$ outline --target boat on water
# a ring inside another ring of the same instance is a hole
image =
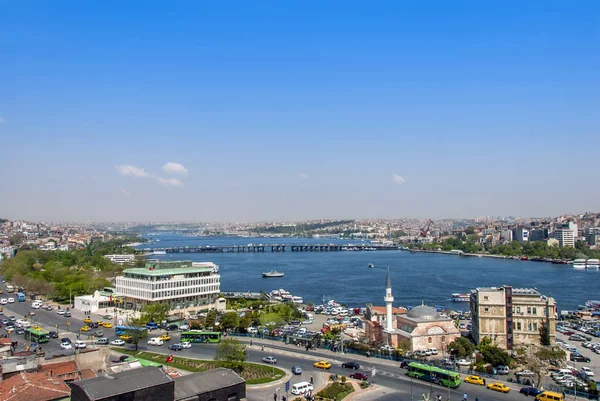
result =
[[[586,269],[586,259],[577,259],[573,261],[573,268],[579,270]]]
[[[369,263],[368,266],[369,268],[373,268],[375,266],[371,263]]]
[[[599,268],[600,266],[600,259],[587,259],[586,263],[586,267],[589,268]]]
[[[277,278],[284,277],[284,273],[283,272],[279,272],[275,270],[273,270],[269,272],[263,272],[262,275],[263,278]]]
[[[470,297],[469,294],[453,293],[452,296],[452,301],[455,302],[468,302],[470,301]]]

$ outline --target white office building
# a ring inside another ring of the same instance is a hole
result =
[[[127,264],[131,264],[135,263],[135,255],[133,254],[123,254],[121,255],[105,255],[104,257],[108,259],[113,263],[121,265]]]
[[[551,234],[553,238],[557,240],[559,247],[563,247],[568,246],[575,247],[575,237],[572,229],[566,228],[558,228]]]
[[[116,296],[118,301],[131,305],[137,309],[141,309],[144,305],[154,303],[168,303],[172,309],[183,309],[187,311],[216,308],[220,309],[220,302],[217,302],[220,291],[220,278],[218,266],[211,262],[171,261],[147,262],[144,268],[125,269],[122,276],[116,277]]]

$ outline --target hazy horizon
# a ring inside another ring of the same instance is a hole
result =
[[[478,2],[421,4],[381,3],[238,3],[233,7],[193,2],[37,2],[2,1],[0,5],[2,47],[0,69],[0,167],[3,179],[0,194],[0,217],[38,221],[180,221],[241,222],[360,218],[472,218],[480,216],[556,216],[596,210],[600,193],[596,161],[600,147],[600,77],[597,72],[600,67],[600,3],[589,1],[567,4],[559,2],[483,4]]]

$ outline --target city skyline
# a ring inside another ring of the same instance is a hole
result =
[[[0,166],[4,177],[0,200],[0,217],[38,221],[301,221],[318,219],[473,218],[480,216],[555,216],[596,210],[600,191],[593,163],[600,145],[600,118],[595,111],[600,87],[597,13],[600,7],[595,1],[568,5],[557,2],[484,5],[479,3],[406,5],[389,2],[376,5],[305,2],[288,6],[239,3],[234,11],[221,6],[182,2],[168,5],[154,2],[50,3],[31,7],[20,2],[0,2],[0,34],[5,39],[0,74],[4,78],[0,95]]]

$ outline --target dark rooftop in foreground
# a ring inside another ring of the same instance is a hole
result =
[[[175,400],[187,399],[196,395],[210,392],[238,385],[246,381],[232,370],[223,368],[211,370],[199,373],[186,375],[175,379]]]

